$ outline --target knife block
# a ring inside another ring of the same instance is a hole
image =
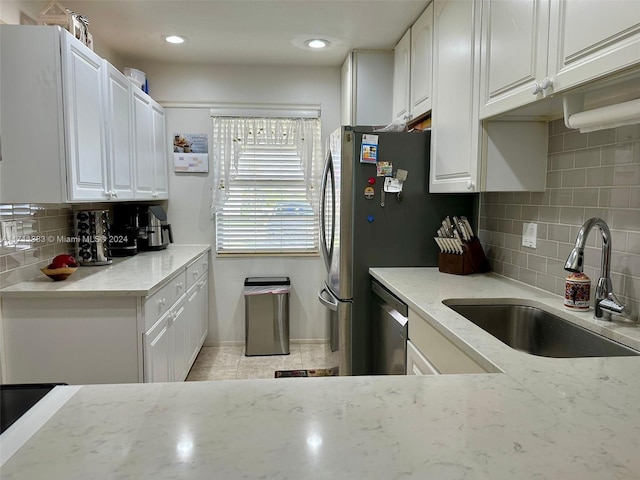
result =
[[[489,265],[482,247],[477,237],[473,237],[469,242],[463,244],[463,254],[456,254],[441,252],[439,254],[439,271],[445,273],[464,275],[475,273],[484,273],[490,270]]]

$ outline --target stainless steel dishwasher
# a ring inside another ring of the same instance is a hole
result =
[[[372,338],[372,356],[373,374],[406,375],[408,326],[408,306],[396,297],[376,280],[372,279],[371,286],[372,290],[371,303]]]

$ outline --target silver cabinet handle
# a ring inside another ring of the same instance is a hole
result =
[[[541,81],[540,87],[542,90],[546,90],[548,88],[552,87],[553,83],[553,82],[549,77],[545,77],[542,82]]]

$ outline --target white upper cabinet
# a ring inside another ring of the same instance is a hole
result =
[[[108,196],[113,199],[126,200],[134,198],[133,142],[131,113],[132,99],[132,84],[120,71],[104,60],[106,68],[106,94],[107,120],[109,127],[107,131],[107,154],[109,170],[109,185]]]
[[[480,2],[464,2],[453,0],[435,0],[434,13],[434,80],[432,122],[431,162],[429,191],[433,193],[450,193],[492,191],[544,191],[546,179],[547,145],[547,127],[545,122],[525,121],[519,122],[479,121],[479,89]]]
[[[393,113],[394,119],[407,121],[411,118],[410,89],[411,75],[411,30],[408,30],[396,46],[394,50],[394,63],[393,86]]]
[[[393,109],[394,119],[406,122],[417,118],[431,110],[432,106],[433,40],[433,2],[427,8],[414,24],[405,34],[395,47],[394,54]]]
[[[553,83],[553,88],[556,92],[612,73],[625,68],[640,65],[640,3],[635,0],[582,1],[568,0],[558,0],[551,3],[549,46],[549,68]]]
[[[60,203],[77,200],[107,200],[107,178],[104,111],[102,94],[103,66],[101,59],[67,32],[56,27],[1,25],[0,30],[0,54],[2,59],[0,101],[0,111],[2,127],[2,151],[0,201],[7,203],[35,202]]]
[[[377,51],[357,50],[349,53],[342,67],[341,74],[341,125],[372,125],[376,126],[387,125],[392,122],[392,99],[390,93],[393,89],[393,51]]]
[[[135,197],[141,199],[151,199],[155,188],[155,176],[153,146],[153,123],[151,98],[139,89],[134,89],[133,94],[133,130],[136,140],[134,148],[135,168],[135,175],[136,179],[135,188]]]
[[[624,69],[640,65],[640,7],[636,1],[614,0],[588,2],[571,0],[482,0],[482,34],[481,95],[480,118],[486,118],[497,115],[546,97],[615,73]]]
[[[134,149],[135,179],[135,199],[166,199],[168,195],[168,177],[167,154],[164,109],[140,89],[133,88],[133,129],[136,140]]]
[[[434,86],[432,121],[430,192],[478,192],[478,180],[480,172],[479,152],[478,89],[478,78],[476,66],[480,32],[480,18],[476,9],[481,4],[473,2],[450,0],[434,0]]]
[[[108,200],[107,167],[103,89],[104,64],[101,58],[72,36],[63,33],[62,37],[63,67],[63,82],[64,89],[67,156],[69,180],[69,200]]]
[[[163,108],[156,102],[152,101],[152,121],[153,143],[154,181],[154,191],[153,196],[157,199],[168,199],[168,166],[167,143],[165,125],[165,113]]]
[[[153,185],[149,198],[167,198],[167,165],[156,159],[167,160],[166,134],[164,130],[164,113],[161,106],[151,100],[149,104],[149,141],[140,146],[132,127],[132,86],[124,76],[65,30],[50,26],[1,25],[0,30],[0,54],[3,62],[0,71],[0,122],[2,126],[2,155],[0,183],[0,200],[4,203],[53,203],[131,200],[135,198],[135,154],[145,159],[140,150],[147,149],[150,164],[149,177],[141,180]],[[159,113],[152,117],[151,102]]]
[[[431,110],[432,106],[433,44],[433,13],[434,7],[432,2],[411,28],[410,71],[410,93],[411,117],[416,118],[426,113]]]
[[[481,72],[481,94],[480,117],[484,118],[513,109],[541,98],[544,91],[540,85],[547,76],[547,55],[549,20],[549,0],[484,0],[482,4],[482,49]]]

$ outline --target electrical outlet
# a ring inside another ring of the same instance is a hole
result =
[[[15,246],[17,239],[17,221],[0,221],[0,242],[2,246]]]
[[[524,223],[523,226],[522,246],[532,248],[536,248],[537,242],[537,223]]]

